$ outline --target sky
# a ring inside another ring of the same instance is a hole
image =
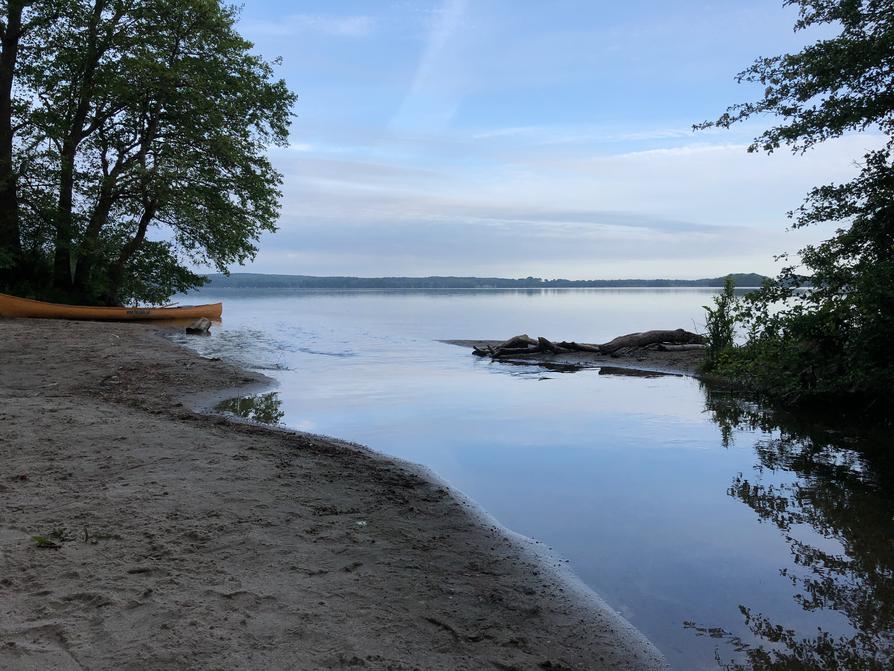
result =
[[[282,58],[275,70],[299,96],[288,148],[271,148],[271,160],[284,176],[280,231],[263,237],[255,262],[235,271],[322,275],[388,276],[461,275],[557,278],[697,278],[736,272],[774,272],[774,255],[826,237],[833,228],[789,231],[786,212],[797,207],[810,186],[852,177],[857,159],[879,139],[869,134],[844,137],[800,157],[783,150],[770,156],[746,153],[746,145],[771,119],[754,120],[728,131],[692,131],[692,124],[718,116],[730,104],[758,97],[761,91],[733,80],[754,58],[796,50],[819,35],[792,32],[796,12],[778,0],[695,0],[610,2],[603,0],[403,0],[329,1],[245,0],[238,28],[267,59]]]

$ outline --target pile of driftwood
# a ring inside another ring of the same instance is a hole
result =
[[[704,348],[704,336],[681,329],[676,330],[656,330],[624,335],[602,344],[585,344],[565,341],[554,343],[542,337],[534,339],[526,335],[519,335],[496,345],[474,348],[474,354],[482,357],[487,356],[494,359],[580,352],[584,352],[608,356],[628,356],[640,350],[684,351]]]

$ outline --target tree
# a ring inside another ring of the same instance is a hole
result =
[[[0,26],[0,267],[10,264],[21,253],[17,198],[16,177],[13,162],[13,81],[23,29],[22,22],[22,14],[26,3],[22,0],[10,0],[6,5]]]
[[[871,131],[882,134],[882,144],[864,155],[860,174],[850,182],[815,187],[798,210],[790,214],[795,229],[821,222],[837,222],[840,226],[829,240],[800,250],[800,265],[787,266],[776,279],[746,301],[742,315],[751,337],[745,347],[739,349],[738,373],[768,395],[793,403],[823,399],[844,400],[880,410],[891,407],[887,391],[894,374],[894,351],[889,345],[894,326],[894,86],[894,0],[785,0],[784,4],[799,7],[796,31],[820,26],[836,28],[838,34],[815,42],[797,53],[758,59],[736,79],[765,87],[761,100],[732,106],[717,120],[696,127],[728,127],[757,115],[772,114],[780,121],[757,137],[748,149],[770,153],[784,146],[802,154],[822,142],[853,132]]]
[[[274,79],[271,65],[252,52],[252,45],[235,32],[236,11],[215,0],[56,0],[64,6],[57,19],[33,37],[38,46],[16,70],[16,83],[30,101],[20,120],[19,164],[27,164],[16,191],[21,207],[18,239],[33,277],[31,292],[76,301],[116,303],[122,300],[165,301],[172,293],[203,284],[203,278],[189,269],[194,264],[210,265],[220,271],[254,256],[261,232],[275,230],[281,178],[267,159],[268,146],[286,144],[294,97],[283,81]]]
[[[735,338],[736,312],[738,302],[735,293],[735,282],[731,276],[726,276],[723,291],[718,295],[714,297],[714,307],[704,306],[706,321],[704,334],[706,341],[706,364],[709,368],[717,366],[721,358],[729,353],[734,346]]]

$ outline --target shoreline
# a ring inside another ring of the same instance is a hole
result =
[[[229,420],[204,410],[212,399],[269,388],[272,380],[224,361],[206,359],[160,335],[155,327],[128,324],[0,320],[3,362],[0,447],[7,473],[0,483],[0,554],[5,568],[0,583],[5,616],[0,624],[0,668],[174,668],[570,669],[666,669],[659,652],[542,546],[508,531],[426,469],[344,441]],[[39,547],[32,537],[41,535],[51,546]]]

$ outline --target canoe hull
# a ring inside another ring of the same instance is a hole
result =
[[[204,317],[214,321],[219,321],[222,314],[222,303],[203,305],[161,308],[125,307],[103,307],[77,306],[49,303],[0,294],[0,317],[11,318],[35,318],[104,321],[133,321],[195,319]]]

